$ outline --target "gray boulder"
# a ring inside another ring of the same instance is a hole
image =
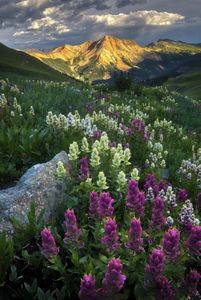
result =
[[[36,212],[39,214],[42,209],[45,209],[45,216],[46,222],[54,213],[55,209],[59,202],[65,199],[66,195],[66,182],[68,181],[58,179],[56,175],[57,163],[60,161],[62,161],[67,172],[67,176],[69,175],[70,165],[68,157],[66,152],[62,151],[54,157],[51,161],[44,163],[35,165],[28,170],[20,179],[16,186],[6,189],[0,191],[0,231],[5,230],[8,234],[12,233],[12,226],[9,220],[10,216],[14,216],[23,223],[26,222],[26,217],[30,207],[31,202],[34,202],[36,206]]]

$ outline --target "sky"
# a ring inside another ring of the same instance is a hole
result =
[[[48,49],[56,47],[65,44],[80,44],[87,40],[97,40],[107,34],[113,35],[116,37],[134,40],[140,44],[144,45],[159,39],[167,39],[180,40],[192,43],[201,43],[201,0],[0,0],[0,41],[10,47],[21,49],[29,48]]]

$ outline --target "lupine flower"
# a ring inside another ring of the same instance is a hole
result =
[[[58,161],[57,166],[57,171],[56,169],[58,178],[64,178],[66,174],[66,170],[64,166],[62,161]]]
[[[164,267],[165,260],[165,256],[164,253],[162,249],[156,249],[158,248],[154,249],[153,250],[149,257],[149,263],[146,265],[145,270],[145,286],[148,286],[156,283],[157,279],[162,275]]]
[[[154,229],[161,229],[164,225],[166,221],[164,214],[165,205],[163,200],[159,197],[156,197],[153,204],[152,212],[150,224]]]
[[[103,151],[107,151],[109,148],[109,141],[107,133],[103,132],[100,139],[100,150]]]
[[[168,186],[166,192],[164,192],[162,196],[161,192],[163,191],[162,189],[159,193],[159,194],[163,200],[171,207],[169,208],[173,208],[177,207],[176,198],[176,196],[172,188],[172,186]]]
[[[81,180],[84,180],[88,178],[89,176],[89,171],[88,158],[85,156],[81,158],[80,163],[80,176]]]
[[[177,194],[178,199],[182,202],[186,201],[188,196],[188,191],[184,188],[182,189],[180,189]]]
[[[165,276],[160,276],[157,280],[157,292],[156,299],[159,300],[172,300],[173,298],[173,290],[172,286],[169,281]]]
[[[97,192],[91,192],[90,195],[89,211],[89,213],[91,217],[95,217],[98,216],[98,212],[97,211],[99,203],[99,198]]]
[[[65,223],[66,229],[64,241],[67,244],[75,244],[79,242],[80,230],[77,225],[77,220],[73,208],[72,210],[68,209],[65,213]]]
[[[176,259],[180,254],[179,244],[180,238],[180,233],[177,229],[173,228],[175,229],[170,229],[165,233],[163,243],[163,249],[167,257],[168,257],[173,263]]]
[[[117,225],[115,219],[109,218],[106,221],[104,228],[105,233],[101,240],[102,245],[105,247],[108,252],[114,251],[118,249],[119,245],[118,241],[119,239],[117,229]]]
[[[41,232],[41,237],[42,241],[41,252],[44,256],[49,257],[56,255],[59,253],[59,249],[56,245],[56,243],[53,235],[52,234],[50,229],[46,228],[44,228]]]
[[[121,162],[121,158],[118,152],[117,151],[114,155],[114,157],[112,161],[112,167],[116,168],[117,170],[120,166]]]
[[[169,215],[166,219],[166,224],[168,227],[172,227],[172,226],[174,223],[174,219],[170,216]]]
[[[124,165],[127,165],[125,166],[132,164],[130,163],[131,153],[129,148],[126,148],[123,153],[123,159]]]
[[[137,181],[140,179],[139,174],[139,172],[137,168],[134,168],[131,173],[131,179],[133,179]]]
[[[90,163],[92,167],[96,167],[100,165],[100,159],[99,152],[97,148],[93,148],[95,149],[92,149],[91,157],[90,159]]]
[[[152,187],[149,187],[147,190],[145,198],[145,201],[148,201],[152,203],[155,199],[155,198]]]
[[[72,142],[74,143],[70,144],[69,148],[69,152],[68,157],[69,155],[69,160],[73,161],[78,159],[78,158],[80,151],[79,153],[79,148],[77,142]]]
[[[127,181],[125,173],[122,171],[121,170],[118,174],[117,179],[118,191],[120,191],[124,190],[125,187],[127,183]]]
[[[99,197],[99,200],[98,209],[97,209],[99,217],[103,218],[106,217],[111,217],[113,215],[114,209],[112,205],[113,205],[114,201],[114,198],[113,200],[108,192],[102,192]]]
[[[193,255],[201,256],[201,226],[194,226],[192,228],[187,241],[186,240],[186,245],[190,253]]]
[[[133,218],[131,221],[130,225],[129,236],[129,240],[127,244],[126,245],[127,248],[131,249],[136,252],[140,252],[144,250],[143,245],[142,233],[142,229],[140,219]]]
[[[105,176],[104,172],[100,171],[102,172],[99,172],[98,176],[97,185],[98,186],[100,190],[106,190],[108,189],[106,176]]]
[[[89,148],[89,144],[87,139],[85,136],[82,140],[82,144],[81,148],[82,152],[86,153],[90,152]]]
[[[197,292],[197,288],[200,278],[201,280],[201,275],[195,270],[190,271],[186,276],[183,285],[185,289],[187,294],[190,296],[195,296]]]
[[[87,275],[85,274],[83,278],[84,279],[81,279],[79,295],[79,298],[82,300],[96,300],[97,298],[97,291],[95,286],[96,284],[95,280],[91,274]]]
[[[199,220],[196,219],[194,212],[193,206],[190,200],[186,200],[181,209],[181,211],[179,215],[180,221],[182,225],[186,226],[193,225],[197,225],[197,222],[199,225]]]
[[[103,290],[106,295],[111,295],[119,292],[123,287],[126,277],[122,272],[123,266],[121,260],[118,258],[114,258],[110,260],[107,266],[107,270],[104,277],[102,284],[103,284]]]
[[[143,215],[144,211],[145,198],[144,193],[139,190],[137,181],[133,180],[130,180],[128,186],[128,192],[126,198],[126,207],[131,210],[134,210],[139,216]]]

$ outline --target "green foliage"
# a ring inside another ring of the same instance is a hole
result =
[[[44,225],[44,217],[43,219],[44,214],[44,210],[43,209],[37,217],[35,205],[32,201],[30,209],[27,215],[27,223],[25,224],[21,224],[15,217],[11,217],[11,221],[15,234],[14,233],[15,246],[21,248],[22,244],[24,246],[28,243],[30,243],[36,239],[38,241],[40,232]]]
[[[122,77],[117,77],[119,78],[115,79],[114,85],[116,90],[120,92],[123,92],[130,89],[132,84],[132,80],[128,77],[126,77],[120,76]]]
[[[14,256],[13,243],[11,239],[7,238],[5,233],[0,233],[0,258],[1,256],[0,263],[0,286],[2,286],[4,285],[8,270],[11,266]]]

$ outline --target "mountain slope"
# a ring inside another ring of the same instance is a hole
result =
[[[178,41],[174,41],[167,39],[163,40],[160,40],[154,43],[149,44],[148,47],[154,51],[158,52],[167,53],[175,53],[179,54],[183,53],[196,54],[201,53],[201,49],[199,48],[199,44],[189,44],[184,42]]]
[[[147,46],[143,47],[131,40],[122,40],[109,35],[107,35],[95,42],[87,41],[80,45],[65,45],[46,52],[33,49],[26,51],[31,55],[39,59],[51,67],[59,71],[80,79],[89,79],[90,81],[106,79],[110,79],[115,72],[128,72],[135,80],[140,81],[148,80],[163,76],[171,76],[171,72],[175,77],[176,70],[191,59],[191,57],[201,54],[201,46],[190,44],[168,40],[160,40]]]
[[[0,43],[0,73],[11,73],[9,72],[28,75],[32,75],[42,77],[46,77],[52,79],[66,80],[68,77],[51,68],[37,59],[21,51],[18,51],[10,48]]]
[[[95,42],[89,41],[77,46],[66,45],[59,47],[47,52],[43,52],[31,49],[26,52],[39,59],[50,66],[60,71],[64,71],[66,66],[66,73],[78,77],[86,77],[95,79],[108,78],[110,77],[110,72],[116,70],[123,71],[127,71],[146,58],[157,58],[154,52],[142,47],[133,41],[131,40],[121,40],[108,35]]]

